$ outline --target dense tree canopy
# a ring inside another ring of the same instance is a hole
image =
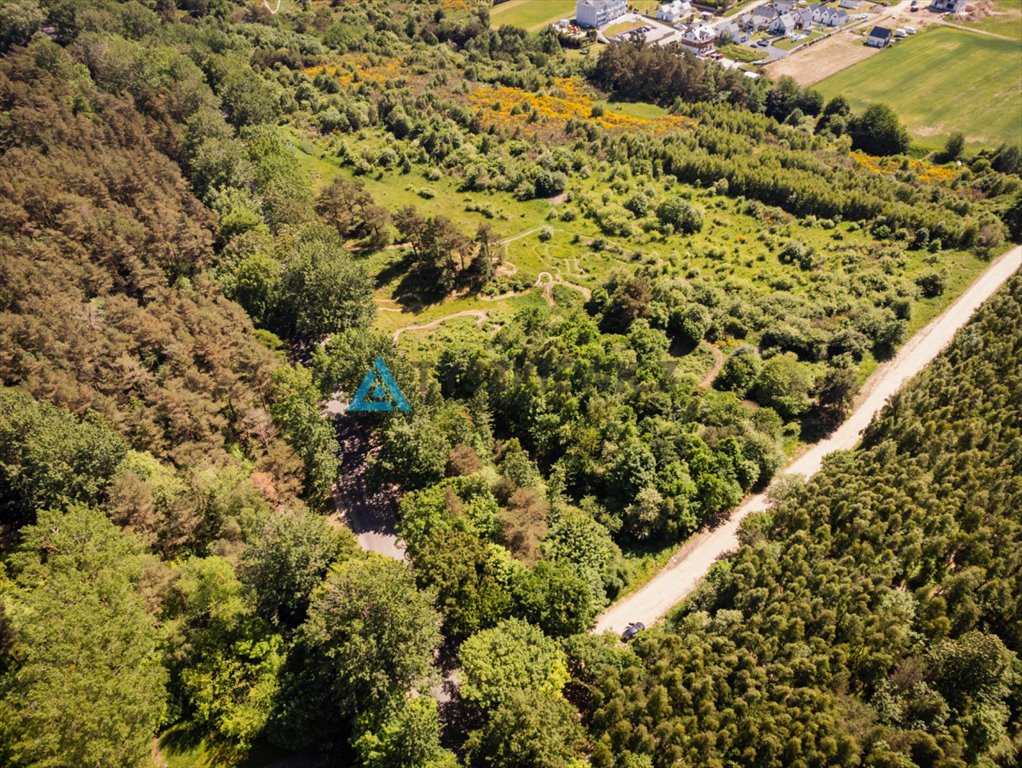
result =
[[[140,589],[148,563],[136,538],[117,529],[100,511],[75,505],[66,511],[40,511],[38,523],[22,529],[23,541],[14,558],[16,582],[10,597],[18,664],[0,689],[0,755],[11,766],[64,765],[141,766],[150,753],[150,738],[165,713],[166,675],[159,653],[160,635]]]

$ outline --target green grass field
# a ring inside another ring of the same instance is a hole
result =
[[[575,18],[575,0],[508,0],[493,6],[490,12],[491,26],[495,28],[505,24],[520,27],[530,31],[537,31],[550,23],[554,23],[565,18]]]
[[[1022,101],[1019,97],[1022,86],[1022,47],[1016,42],[944,27],[927,30],[820,82],[814,87],[830,98],[842,93],[857,110],[874,101],[886,103],[897,112],[919,145],[929,148],[939,148],[950,133],[961,130],[972,147],[995,146],[1005,142],[1018,144],[1022,138]]]
[[[983,19],[964,23],[964,26],[1012,38],[1014,40],[1022,40],[1022,0],[995,0],[993,14]]]

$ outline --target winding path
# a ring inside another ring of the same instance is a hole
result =
[[[719,374],[724,364],[725,359],[723,352],[715,344],[703,340],[700,344],[712,354],[714,361],[712,366],[702,379],[699,386],[702,388],[706,388],[710,387]]]
[[[559,277],[555,278],[550,272],[545,271],[538,274],[535,286],[542,288],[544,298],[548,305],[552,306],[556,303],[553,297],[553,286],[560,285],[578,291],[582,294],[586,301],[590,301],[592,294],[589,288],[566,281]],[[544,274],[549,279],[545,281],[543,279]]]
[[[437,328],[446,321],[462,317],[477,317],[477,324],[481,324],[488,319],[488,313],[482,310],[462,310],[423,324],[414,324],[396,330],[393,335],[393,341],[396,345],[402,334],[406,332],[421,330],[431,330]]]
[[[1022,246],[1016,246],[992,263],[951,306],[912,337],[898,352],[894,359],[880,366],[868,379],[859,395],[857,405],[843,424],[826,439],[814,445],[785,468],[782,474],[811,476],[819,470],[824,457],[834,451],[851,449],[857,444],[864,429],[902,385],[926,366],[949,344],[958,330],[967,323],[974,311],[1022,266]],[[715,529],[700,532],[687,541],[656,576],[641,588],[612,606],[599,617],[594,632],[622,632],[630,622],[639,621],[649,626],[659,620],[691,593],[715,561],[738,547],[737,532],[742,521],[751,513],[768,508],[766,493],[760,493],[749,498],[734,511],[728,520]]]

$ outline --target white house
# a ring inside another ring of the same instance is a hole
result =
[[[784,13],[773,20],[768,28],[768,32],[775,35],[788,35],[796,28],[796,19],[794,15],[789,13]]]
[[[780,14],[776,9],[771,6],[760,6],[752,11],[747,28],[756,31],[767,28]]]
[[[750,36],[740,25],[732,21],[726,21],[717,26],[717,38],[723,43],[731,42],[729,43],[741,44],[747,42]]]
[[[656,19],[670,23],[674,23],[688,16],[691,12],[691,4],[686,0],[674,0],[673,2],[661,4],[656,13]]]
[[[684,50],[697,56],[704,56],[713,50],[716,33],[712,27],[702,25],[687,28],[682,38],[681,44]]]
[[[576,20],[579,26],[590,27],[602,27],[627,13],[627,5],[625,0],[576,0]]]
[[[874,26],[867,37],[866,45],[878,48],[884,48],[890,45],[892,41],[892,31],[886,27]]]
[[[793,14],[796,20],[796,26],[801,29],[808,30],[813,22],[813,11],[809,8],[802,8],[794,11]]]
[[[827,6],[821,8],[818,23],[828,26],[835,27],[842,25],[847,21],[848,15],[846,11]],[[815,13],[814,11],[814,21],[815,19]]]

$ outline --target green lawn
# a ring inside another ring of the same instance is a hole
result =
[[[520,27],[530,31],[537,31],[550,23],[554,23],[565,18],[575,18],[575,0],[508,0],[493,6],[490,12],[491,26],[495,28],[505,24]]]
[[[762,49],[753,48],[745,45],[731,44],[724,44],[717,49],[727,58],[740,62],[751,63],[764,59],[766,55]]]
[[[645,21],[629,20],[613,24],[605,28],[603,32],[608,38],[612,38],[616,36],[639,28],[645,26]]]
[[[891,48],[820,82],[815,87],[828,99],[842,93],[857,110],[872,102],[885,102],[897,112],[919,144],[931,148],[939,148],[950,133],[961,130],[971,146],[996,146],[1003,142],[1020,143],[1022,131],[1022,47],[1016,42],[940,26],[897,43]]]

